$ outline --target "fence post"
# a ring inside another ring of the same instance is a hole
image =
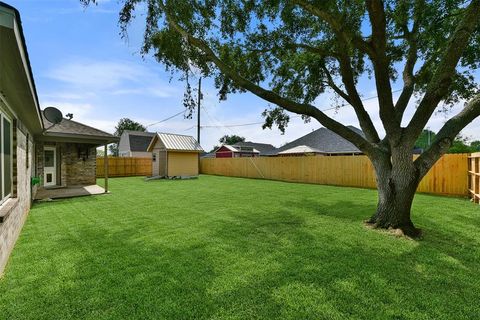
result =
[[[105,144],[104,149],[104,185],[105,193],[108,193],[108,163],[107,144]]]

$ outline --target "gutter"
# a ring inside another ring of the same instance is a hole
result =
[[[20,12],[14,7],[1,1],[0,2],[0,6],[8,9],[13,11],[18,28],[21,39],[22,44],[22,48],[24,52],[27,65],[28,73],[29,78],[30,78],[33,89],[34,96],[35,102],[37,109],[37,114],[42,130],[44,130],[44,127],[41,115],[41,111],[38,96],[31,66],[28,52],[25,39],[21,20],[20,16]]]

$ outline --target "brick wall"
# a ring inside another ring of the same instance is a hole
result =
[[[89,185],[96,184],[96,149],[94,146],[82,144],[77,145],[75,144],[66,144],[65,152],[63,154],[66,170],[67,186],[76,185]],[[79,147],[81,152],[86,152],[83,154],[79,154]]]
[[[37,144],[37,175],[43,180],[43,154],[44,146],[55,146],[57,150],[57,185],[62,186],[87,185],[96,184],[96,150],[95,146],[87,144],[69,143],[62,143],[42,142]]]
[[[27,216],[31,203],[31,186],[30,182],[33,165],[33,143],[30,141],[28,145],[29,150],[28,155],[28,160],[26,159],[27,153],[26,151],[27,145],[27,132],[15,126],[14,129],[16,133],[14,143],[16,158],[16,163],[14,166],[17,176],[14,180],[16,192],[16,196],[9,199],[1,205],[0,209],[2,217],[0,221],[0,276],[4,270],[10,254],[19,235]]]

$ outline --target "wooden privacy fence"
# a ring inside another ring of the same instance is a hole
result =
[[[468,163],[468,179],[469,187],[468,187],[470,195],[472,199],[475,203],[480,203],[480,152],[474,153],[470,155]]]
[[[108,157],[108,177],[117,177],[140,176],[150,176],[152,173],[152,159],[150,158],[121,157]],[[98,157],[96,161],[96,173],[97,177],[104,177],[104,157]]]
[[[308,156],[304,157],[267,157],[245,158],[211,158],[201,159],[201,173],[217,175],[255,178],[332,185],[371,188],[376,188],[375,174],[370,160],[365,156]],[[447,154],[440,159],[421,182],[417,191],[421,192],[447,195],[468,196],[468,154]]]

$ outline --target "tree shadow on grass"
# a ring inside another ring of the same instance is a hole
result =
[[[61,235],[53,239],[52,251],[35,253],[37,269],[32,278],[24,281],[22,290],[14,294],[3,311],[7,318],[85,318],[190,319],[195,318],[236,319],[340,319],[349,318],[372,319],[425,319],[474,318],[478,315],[477,296],[480,286],[475,277],[479,266],[478,250],[456,256],[447,240],[454,240],[454,233],[443,228],[434,236],[445,237],[446,241],[411,241],[387,236],[362,228],[361,219],[374,206],[364,206],[348,201],[338,201],[327,204],[311,200],[281,202],[278,210],[267,211],[261,208],[224,212],[228,219],[212,219],[195,228],[171,223],[173,235],[166,234],[159,221],[140,218],[115,221],[107,229],[101,224],[78,223],[71,234]],[[458,244],[465,239],[460,234]],[[30,314],[20,313],[29,310]]]
[[[4,308],[6,318],[67,319],[71,318],[120,319],[124,318],[141,319],[157,319],[161,318],[178,319],[192,319],[199,315],[203,317],[207,316],[212,306],[205,299],[208,282],[214,275],[214,267],[210,261],[204,244],[188,245],[175,244],[171,246],[154,244],[138,238],[137,228],[131,228],[108,234],[95,229],[83,228],[77,232],[76,237],[64,237],[58,240],[55,246],[56,253],[47,253],[44,258],[49,260],[23,288],[16,301],[10,301],[8,308]],[[20,311],[30,310],[30,315],[24,313],[19,317]],[[36,299],[31,299],[32,294]]]
[[[248,246],[241,249],[253,256],[262,257],[269,261],[269,271],[263,277],[259,277],[232,292],[226,292],[228,296],[239,296],[247,288],[258,289],[256,296],[262,301],[266,301],[265,309],[259,310],[260,314],[272,306],[276,316],[290,318],[343,318],[351,316],[358,318],[372,318],[372,314],[379,319],[410,319],[427,318],[436,319],[457,317],[474,318],[479,311],[476,301],[479,284],[472,281],[479,266],[478,261],[469,260],[459,261],[452,256],[448,244],[441,244],[436,247],[430,244],[395,238],[365,230],[364,234],[351,235],[345,234],[346,230],[339,230],[336,234],[334,228],[343,228],[340,224],[332,225],[321,231],[310,228],[306,222],[293,224],[295,227],[288,230],[279,238],[271,236],[278,234],[277,223],[268,224],[260,223],[256,217],[240,216],[246,230],[262,230],[261,236],[248,242]],[[215,235],[220,236],[236,251],[242,238],[223,235],[239,235],[238,230],[232,233],[229,225]],[[283,211],[276,214],[276,218],[283,221],[297,221],[298,217]],[[296,206],[285,208],[295,212]],[[261,288],[271,288],[265,292]],[[471,252],[470,258],[476,254]]]

